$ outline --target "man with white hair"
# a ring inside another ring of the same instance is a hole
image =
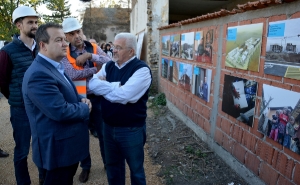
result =
[[[14,163],[16,182],[19,185],[29,185],[31,182],[28,170],[27,159],[30,147],[31,131],[29,122],[24,105],[24,101],[22,95],[22,83],[24,74],[33,61],[38,51],[35,40],[34,40],[36,32],[38,28],[38,20],[39,16],[32,7],[20,6],[15,9],[12,15],[13,22],[20,31],[20,34],[14,34],[12,42],[1,48],[0,55],[0,84],[1,92],[8,100],[10,107],[10,120],[12,125],[15,144],[14,153]],[[40,184],[43,184],[43,177],[41,169],[39,169],[40,175]]]
[[[105,153],[108,183],[111,185],[125,185],[125,160],[130,170],[131,184],[146,185],[146,179],[143,165],[144,161],[144,146],[146,139],[146,112],[147,108],[146,103],[148,99],[148,93],[152,78],[150,69],[147,64],[136,57],[136,52],[137,44],[135,35],[128,33],[120,33],[115,36],[113,61],[104,64],[101,70],[93,76],[89,83],[90,90],[97,95],[104,95],[101,102],[103,121],[104,119],[103,132]]]

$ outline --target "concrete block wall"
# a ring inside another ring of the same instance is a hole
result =
[[[214,30],[213,60],[212,64],[162,56],[160,53],[160,59],[165,58],[206,68],[212,70],[212,80],[210,93],[210,100],[208,103],[190,92],[182,89],[175,84],[160,76],[159,77],[159,85],[160,91],[164,92],[169,103],[184,114],[191,122],[205,134],[208,139],[213,141],[210,145],[213,150],[215,144],[219,145],[224,151],[228,153],[240,163],[237,165],[243,165],[266,184],[300,184],[300,155],[293,152],[267,137],[258,131],[259,109],[262,99],[262,88],[263,84],[267,84],[296,92],[300,92],[300,80],[296,80],[287,78],[264,74],[264,60],[266,53],[266,46],[268,27],[268,22],[298,18],[300,18],[300,1],[284,4],[262,9],[249,11],[233,15],[205,21],[160,30],[160,41],[162,36],[201,30],[204,31],[212,29]],[[225,66],[227,27],[246,25],[256,23],[263,23],[262,47],[261,51],[259,72],[247,71],[231,68]],[[225,74],[252,80],[258,82],[258,86],[254,121],[252,128],[227,114],[222,111],[222,98]],[[161,64],[160,66],[159,76],[161,73]]]

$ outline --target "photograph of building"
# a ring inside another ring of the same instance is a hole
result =
[[[168,70],[169,60],[165,58],[162,58],[162,60],[161,67],[162,65],[161,71],[161,75],[163,78],[167,78],[168,76]]]
[[[264,71],[265,74],[269,74],[277,76],[281,76],[294,79],[300,79],[300,50],[299,52],[300,44],[300,32],[298,28],[300,23],[300,18],[296,19],[292,19],[283,21],[270,22],[269,26],[266,49],[266,53]]]
[[[257,24],[246,25],[233,27],[228,27],[227,31],[226,54],[226,66],[240,69],[254,71],[259,72],[260,55],[261,51],[262,37],[263,26],[262,22]]]
[[[180,52],[180,34],[173,34],[175,35],[171,35],[170,40],[170,56],[173,57],[179,58]]]
[[[161,43],[162,50],[162,54],[166,56],[170,56],[170,48],[169,50],[170,46],[170,35],[166,35],[168,36],[162,36],[162,45]]]

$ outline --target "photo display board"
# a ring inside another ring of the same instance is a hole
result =
[[[194,52],[193,53],[194,43],[194,32],[187,32],[189,33],[185,33],[181,34],[181,45],[180,49],[181,53],[181,57],[182,59],[193,60]]]
[[[268,35],[267,40],[265,62],[264,69],[264,73],[268,74],[290,78],[300,80],[300,52],[299,54],[300,42],[299,32],[300,18],[282,21],[270,22],[268,28]]]
[[[263,92],[262,101],[260,109],[258,131],[289,149],[299,154],[299,150],[298,147],[300,147],[299,141],[300,139],[300,131],[298,131],[300,119],[300,93],[284,89],[269,85],[263,84]]]
[[[170,56],[172,57],[179,58],[180,54],[180,34],[173,34],[175,35],[171,35],[170,40]]]
[[[179,87],[188,91],[191,91],[192,81],[192,72],[193,66],[190,64],[188,64],[180,62],[176,62],[176,64],[178,71],[178,85]]]
[[[225,75],[224,80],[223,96],[222,107],[222,111],[226,113],[251,127],[253,126],[253,123],[256,99],[257,89],[257,82],[237,77],[228,75]]]
[[[170,44],[170,35],[166,35],[168,36],[162,36],[162,55],[166,56],[170,56],[170,48],[169,50]]]
[[[165,58],[162,58],[161,69],[161,75],[163,78],[167,78],[169,73],[168,69],[169,67],[168,68],[169,64],[169,60]]]
[[[199,97],[207,102],[209,102],[210,95],[211,81],[212,70],[199,67],[200,66],[194,66],[193,76],[193,80],[192,93]]]
[[[194,52],[195,50],[194,59],[198,62],[207,62],[211,63],[212,61],[213,42],[214,39],[213,34],[213,30],[210,30],[206,32],[202,31],[195,32],[195,37]]]
[[[259,23],[257,24],[244,25],[242,26],[228,27],[227,31],[226,52],[226,60],[225,65],[228,67],[259,72],[260,57],[261,53],[262,37],[263,27],[263,23]]]

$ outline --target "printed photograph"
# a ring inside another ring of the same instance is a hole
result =
[[[283,21],[269,22],[268,33],[266,48],[266,52],[264,69],[264,73],[268,74],[290,78],[300,80],[300,35],[299,28],[300,22],[300,18],[296,19],[292,19]]]
[[[189,33],[185,33],[181,34],[181,57],[182,59],[193,60],[193,56],[194,54],[193,50],[194,46],[194,32],[187,32]]]
[[[178,84],[179,72],[179,62],[173,61],[173,60],[171,61],[170,59],[170,71],[172,71],[172,78],[173,76],[172,81],[173,83]]]
[[[168,59],[164,58],[162,58],[161,72],[161,76],[164,78],[167,78],[168,76],[168,63],[169,63]]]
[[[259,121],[258,130],[265,135],[270,138],[296,153],[300,154],[300,142],[300,129],[298,132],[300,121],[300,93],[284,89],[269,85],[263,84],[263,91],[262,102],[260,106],[260,117]]]
[[[162,55],[166,56],[170,56],[170,48],[169,50],[170,44],[170,35],[166,35],[168,36],[162,36]]]
[[[196,95],[207,102],[209,102],[210,94],[211,80],[212,70],[203,68],[196,66],[194,66],[193,81],[192,93]]]
[[[171,35],[170,38],[170,56],[173,57],[179,58],[180,52],[180,34],[173,34],[175,35]]]
[[[192,81],[192,66],[193,65],[179,62],[176,62],[177,68],[179,69],[178,84],[179,87],[188,91],[191,91]]]
[[[173,82],[173,61],[171,60],[169,60],[168,70],[168,74],[167,79],[171,82]]]
[[[197,62],[212,62],[212,55],[213,47],[212,49],[213,41],[213,30],[210,30],[205,33],[203,31],[199,31],[195,33],[195,42],[194,49],[195,53],[194,58]]]
[[[226,52],[226,61],[225,65],[229,67],[245,70],[256,71],[254,72],[259,72],[260,56],[261,52],[262,38],[263,27],[263,23],[257,23],[259,24],[254,24],[232,27],[228,27],[227,31]]]
[[[257,82],[241,78],[235,77],[236,76],[225,75],[224,80],[223,96],[222,107],[222,111],[226,113],[251,127],[253,126],[253,122],[254,116],[255,106],[257,91]]]

